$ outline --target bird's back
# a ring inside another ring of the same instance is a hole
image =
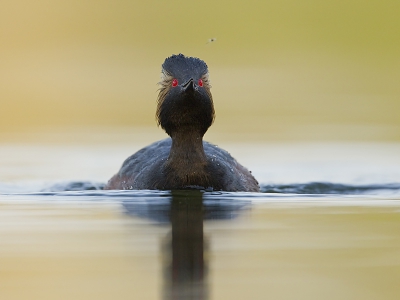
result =
[[[125,160],[119,172],[110,179],[105,189],[173,189],[186,187],[178,182],[171,184],[171,186],[158,186],[160,182],[166,182],[168,178],[163,178],[166,174],[165,170],[171,148],[172,142],[171,137],[157,142],[156,142],[140,150]],[[226,151],[210,143],[203,141],[203,146],[207,159],[206,171],[210,177],[213,183],[210,187],[215,190],[259,192],[258,182],[246,168],[241,165]],[[195,182],[186,186],[200,186]],[[205,186],[202,188],[209,188],[209,186]]]

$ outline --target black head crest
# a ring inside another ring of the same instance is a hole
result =
[[[173,55],[165,59],[165,60],[162,66],[163,70],[167,72],[168,74],[176,76],[180,75],[184,77],[194,74],[196,74],[200,76],[208,73],[208,68],[206,63],[202,60],[198,58],[194,57],[187,57],[181,53],[177,55]]]

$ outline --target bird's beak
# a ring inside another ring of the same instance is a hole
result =
[[[191,79],[190,79],[184,84],[182,86],[185,92],[190,92],[194,91],[194,85],[192,77]]]

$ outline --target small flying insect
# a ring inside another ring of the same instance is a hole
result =
[[[212,38],[208,39],[208,40],[207,44],[215,42],[217,39],[218,38]]]

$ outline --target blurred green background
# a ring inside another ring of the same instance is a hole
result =
[[[56,132],[70,128],[90,128],[94,130],[156,127],[154,115],[161,64],[168,55],[180,53],[199,57],[208,63],[217,117],[210,131],[234,138],[245,137],[263,141],[276,140],[356,140],[400,141],[400,1],[394,0],[375,1],[371,0],[323,1],[311,0],[249,1],[74,1],[18,1],[2,0],[0,14],[0,134],[14,135],[52,130]],[[206,43],[211,38],[218,38],[214,43]]]

